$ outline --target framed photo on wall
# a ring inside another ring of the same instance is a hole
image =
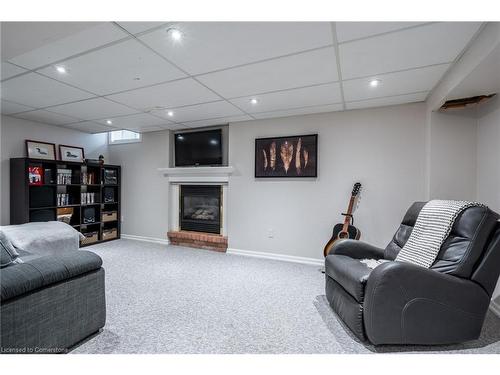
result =
[[[317,146],[318,134],[304,135],[279,137],[259,138],[255,139],[255,178],[309,177],[317,177]]]
[[[59,145],[59,150],[60,160],[63,161],[67,161],[84,162],[85,158],[84,153],[84,149],[81,147],[65,145]]]
[[[26,150],[28,158],[32,158],[48,160],[56,160],[56,151],[55,144],[51,143],[44,142],[31,140],[26,140],[25,142],[26,146]]]

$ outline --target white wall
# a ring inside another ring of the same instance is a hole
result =
[[[494,210],[500,213],[500,117],[500,101],[498,98],[488,106],[481,115],[478,121],[477,154],[477,199],[486,204]]]
[[[229,247],[244,250],[251,250],[322,259],[322,249],[330,237],[332,225],[342,220],[340,213],[345,212],[353,183],[359,180],[363,184],[362,197],[359,208],[355,214],[355,223],[362,231],[362,240],[384,247],[392,237],[406,210],[413,201],[425,199],[425,104],[412,104],[392,107],[312,115],[230,124],[229,139],[229,163],[236,168],[236,172],[231,178],[229,187],[228,214]],[[319,133],[319,162],[318,179],[298,179],[264,180],[254,179],[254,139],[258,137]],[[274,238],[268,238],[269,229],[274,232]]]
[[[168,182],[156,169],[169,166],[169,131],[161,131],[142,134],[142,142],[109,146],[110,161],[114,164],[122,165],[122,214],[123,220],[121,229],[123,234],[160,239],[165,239],[168,228]]]
[[[462,112],[452,113],[430,112],[430,128],[429,167],[430,199],[476,200],[476,147],[477,133],[476,118],[469,116],[464,116]]]
[[[484,203],[496,212],[500,212],[500,115],[500,101],[497,97],[496,99],[483,108],[478,119],[477,156],[477,200]],[[500,280],[493,295],[493,299],[500,297]]]
[[[83,133],[75,130],[18,119],[2,115],[1,120],[2,125],[0,129],[1,157],[1,225],[5,225],[9,224],[10,218],[10,195],[9,178],[10,168],[9,159],[15,157],[24,157],[26,152],[25,149],[25,140],[30,139],[55,143],[57,148],[57,144],[66,144],[84,147],[85,151],[85,156],[89,158],[96,158],[102,153],[107,161],[107,136],[102,134],[96,135]]]

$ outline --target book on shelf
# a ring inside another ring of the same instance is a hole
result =
[[[43,183],[43,177],[42,179],[43,173],[43,167],[37,166],[29,166],[28,168],[28,172],[29,184],[32,185],[42,185]]]
[[[65,206],[69,205],[69,194],[65,193],[58,193],[57,196],[57,206]]]
[[[94,204],[95,202],[95,197],[96,193],[88,193],[82,192],[81,195],[81,203],[82,205],[89,204]]]
[[[57,169],[57,184],[62,185],[67,185],[72,183],[72,170],[70,169]]]
[[[104,169],[104,183],[107,184],[117,184],[118,179],[117,176],[117,171],[114,169]]]
[[[82,174],[81,183],[84,184],[89,185],[96,184],[96,174],[93,172],[83,172]]]

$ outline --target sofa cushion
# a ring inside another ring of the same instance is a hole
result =
[[[0,241],[0,267],[3,268],[8,266],[12,264],[14,260],[11,256],[6,247],[2,241]]]
[[[102,261],[100,257],[94,253],[87,251],[70,251],[57,256],[44,256],[19,264],[13,265],[2,270],[0,274],[1,294],[1,300],[4,301],[74,277],[99,269],[102,265]]]
[[[0,251],[1,249],[0,266],[2,268],[8,266],[14,263],[19,256],[18,252],[16,250],[13,246],[11,242],[6,236],[3,230],[0,229]]]
[[[462,212],[456,220],[448,238],[444,242],[438,255],[436,261],[431,268],[437,271],[454,275],[460,277],[467,278],[471,277],[475,266],[485,250],[487,242],[494,231],[498,218],[497,214],[486,207],[471,207]]]
[[[384,259],[394,260],[407,241],[412,231],[418,216],[422,208],[427,202],[414,202],[410,207],[405,214],[401,223],[399,227],[393,237],[391,241],[387,246],[384,253]]]
[[[364,299],[364,293],[367,280],[372,270],[366,265],[362,263],[358,260],[344,255],[330,255],[326,257],[325,264],[325,271],[326,275],[334,280],[344,288],[357,302],[362,303]]]
[[[431,269],[441,272],[451,274],[459,277],[470,278],[477,262],[481,257],[485,247],[486,243],[494,229],[498,219],[498,215],[486,207],[470,207],[462,212],[456,219],[449,236],[444,242]],[[393,260],[397,255],[408,239],[412,231],[420,211],[426,202],[415,202],[409,209],[405,215],[401,224],[385,251],[384,258]]]

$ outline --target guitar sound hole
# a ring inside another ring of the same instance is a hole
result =
[[[340,232],[338,236],[341,239],[349,238],[349,233],[347,232]]]

